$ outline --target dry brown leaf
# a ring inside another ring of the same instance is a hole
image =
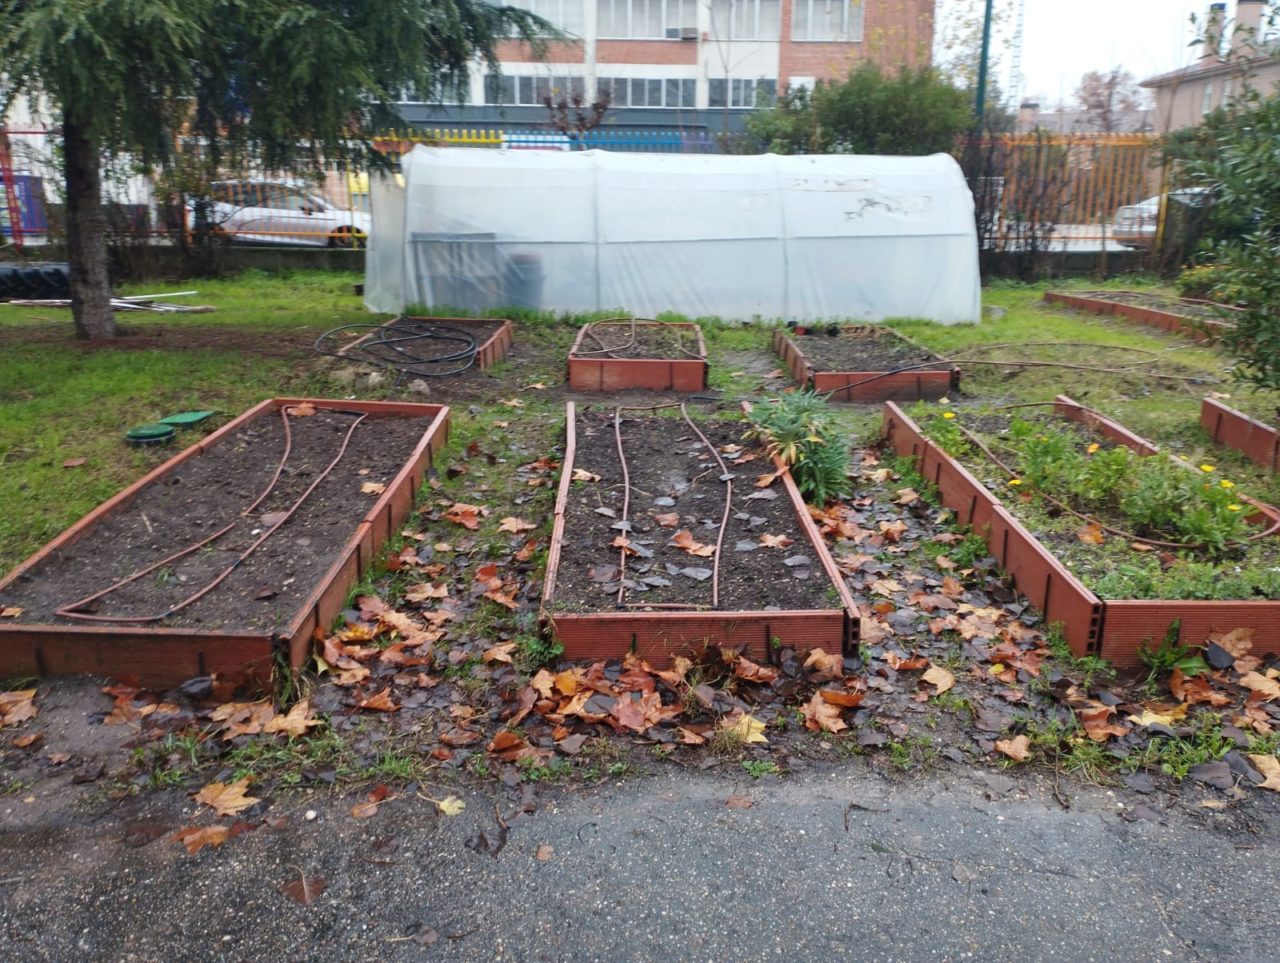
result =
[[[354,805],[350,811],[350,815],[354,818],[359,819],[367,819],[377,814],[379,807],[378,802],[366,800]]]
[[[793,544],[793,540],[785,535],[763,534],[759,538],[759,543],[764,547],[786,548]]]
[[[16,618],[22,615],[24,611],[23,607],[11,606],[0,606],[0,617],[9,618]]]
[[[412,603],[419,603],[434,599],[444,599],[449,597],[448,586],[444,583],[437,583],[421,582],[410,585],[405,589],[404,596],[405,600]]]
[[[303,699],[294,705],[286,715],[277,715],[266,724],[263,729],[264,733],[284,732],[291,737],[298,737],[304,735],[309,729],[321,724],[322,720],[311,717],[310,712],[309,699]]]
[[[552,859],[555,851],[553,846],[549,844],[543,843],[538,846],[534,857],[541,862],[546,862]]]
[[[1253,628],[1237,628],[1227,632],[1212,631],[1209,635],[1208,641],[1217,644],[1237,659],[1247,656],[1252,649],[1254,632]]]
[[[292,417],[307,417],[316,415],[316,409],[314,405],[309,402],[304,402],[300,404],[286,409],[288,415]]]
[[[659,526],[669,528],[674,528],[679,525],[680,519],[679,513],[674,512],[668,513],[658,514],[654,516],[654,520]]]
[[[0,691],[0,727],[25,721],[36,716],[38,711],[34,701],[37,689],[32,689]]]
[[[42,734],[38,732],[33,732],[16,737],[11,740],[11,744],[16,748],[29,748],[35,744],[43,738]]]
[[[827,700],[820,692],[815,692],[807,703],[801,707],[805,720],[806,728],[816,731],[838,732],[847,728],[841,717],[840,707]]]
[[[826,701],[842,708],[854,708],[862,703],[865,693],[846,690],[819,689],[817,694]]]
[[[227,839],[229,827],[220,825],[211,825],[202,827],[194,826],[184,827],[176,831],[174,838],[185,846],[189,854],[194,854],[207,845],[215,847],[221,846]]]
[[[478,530],[481,517],[489,513],[486,507],[457,502],[453,504],[443,515],[444,518],[469,530]]]
[[[324,892],[327,886],[326,880],[321,877],[308,878],[300,873],[297,878],[281,887],[281,891],[288,897],[301,905],[309,905]]]
[[[1258,784],[1258,788],[1266,789],[1280,793],[1280,761],[1274,754],[1254,754],[1250,753],[1249,758],[1261,774],[1265,777],[1263,782]]]
[[[754,805],[754,800],[746,796],[735,794],[728,797],[725,804],[727,808],[740,810],[752,808]]]
[[[1019,762],[1026,760],[1030,755],[1030,741],[1028,735],[1017,735],[1011,739],[995,741],[995,748],[1010,759]]]
[[[499,531],[503,531],[518,534],[533,530],[536,525],[514,516],[509,516],[500,520]]]
[[[744,657],[740,657],[734,662],[733,671],[734,676],[748,681],[767,684],[771,683],[779,677],[779,672],[776,668],[757,664]]]
[[[601,476],[582,468],[575,468],[572,473],[572,480],[579,482],[600,482]]]
[[[1239,685],[1261,694],[1265,702],[1280,698],[1280,683],[1255,671],[1250,671],[1242,676],[1238,681]]]
[[[361,484],[361,492],[365,494],[374,494],[372,495],[382,494],[386,489],[386,485],[382,483],[368,481]]]
[[[701,557],[708,557],[715,554],[715,546],[705,545],[696,541],[689,530],[682,530],[672,537],[671,544],[694,556]]]
[[[1095,522],[1089,522],[1078,530],[1076,534],[1079,541],[1083,543],[1099,545],[1104,543],[1105,539],[1104,533],[1100,525]]]
[[[843,656],[839,653],[828,654],[823,648],[815,648],[810,651],[803,665],[804,669],[813,672],[813,681],[826,681],[832,679],[840,679],[843,675]]]
[[[511,664],[513,660],[513,655],[517,647],[517,643],[513,641],[496,645],[486,650],[483,655],[483,661],[488,662],[499,662]]]
[[[250,779],[246,777],[231,783],[213,782],[202,788],[195,796],[196,803],[210,806],[221,816],[235,815],[259,802],[258,798],[248,796],[246,792]]]
[[[1208,680],[1202,676],[1186,677],[1180,668],[1174,668],[1170,678],[1170,691],[1177,699],[1193,705],[1204,703],[1217,707],[1228,705],[1233,701],[1230,696],[1212,688]]]
[[[365,699],[356,704],[358,708],[374,711],[391,712],[397,711],[400,707],[391,700],[390,693],[390,686]]]
[[[947,668],[931,663],[928,669],[921,677],[922,681],[936,686],[936,695],[940,695],[954,686],[955,682],[955,676]]]
[[[896,493],[898,497],[895,500],[896,503],[905,506],[910,505],[918,501],[920,497],[919,493],[914,489],[909,487],[907,488],[899,489]]]
[[[766,488],[772,485],[777,478],[784,473],[784,470],[759,475],[755,483],[755,487],[760,488]]]

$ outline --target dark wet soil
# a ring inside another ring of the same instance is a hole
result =
[[[624,602],[674,604],[711,607],[714,556],[699,557],[669,543],[678,532],[688,532],[696,543],[715,547],[723,513],[726,487],[714,457],[680,417],[623,416],[621,430],[630,482],[629,506],[624,519],[622,478],[611,408],[579,413],[575,467],[601,476],[600,482],[576,481],[570,487],[564,542],[555,593],[555,607],[570,611],[608,611],[616,608],[619,585],[620,549],[612,545],[624,520],[630,522],[630,541],[641,554],[626,561]],[[831,586],[780,482],[758,489],[757,478],[773,469],[759,451],[743,446],[743,423],[698,420],[699,427],[720,452],[734,479],[729,519],[722,544],[719,583],[720,610],[823,609],[835,606],[826,599]],[[787,536],[793,543],[784,547],[761,546],[761,535]],[[678,515],[675,524],[661,525],[658,515]],[[732,461],[754,452],[755,458],[736,466]]]
[[[816,333],[790,335],[815,370],[822,372],[881,372],[934,362],[938,363],[919,370],[946,370],[947,366],[937,356],[883,328],[863,326],[845,326],[837,328],[814,329]],[[838,331],[835,335],[830,334],[831,329]]]
[[[83,609],[91,614],[135,617],[161,615],[211,582],[298,500],[335,458],[356,415],[319,409],[314,416],[290,418],[291,452],[273,492],[248,516],[241,515],[270,483],[284,451],[284,427],[278,414],[261,416],[143,489],[126,508],[113,513],[79,540],[54,552],[4,592],[3,604],[24,609],[17,623],[72,623],[55,615],[56,610],[89,596],[200,541],[233,522],[233,529],[203,548],[165,564]],[[368,417],[355,427],[343,457],[290,519],[213,591],[179,612],[147,625],[258,632],[279,629],[292,620],[379,495],[362,491],[365,484],[386,485],[395,477],[429,425],[428,417]]]
[[[591,324],[582,339],[579,349],[574,353],[575,357],[634,359],[668,359],[701,358],[696,331],[685,325],[654,323],[631,325],[625,322],[616,322]]]

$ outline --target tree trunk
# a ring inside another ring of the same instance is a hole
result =
[[[65,212],[71,298],[76,337],[90,339],[114,338],[118,333],[114,314],[110,305],[111,294],[106,237],[106,224],[101,197],[101,160],[98,146],[85,127],[73,115],[70,107],[64,107],[63,119],[66,201]]]

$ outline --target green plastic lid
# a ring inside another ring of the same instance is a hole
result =
[[[131,428],[125,435],[127,441],[136,445],[155,445],[164,443],[172,439],[175,434],[175,429],[170,425],[158,423],[154,423]]]
[[[188,427],[201,423],[216,413],[211,410],[199,410],[197,411],[186,411],[173,414],[159,420],[158,424],[180,427]]]

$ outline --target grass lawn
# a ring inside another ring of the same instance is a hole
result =
[[[6,470],[0,476],[0,568],[9,569],[87,511],[178,449],[144,452],[124,446],[121,433],[133,426],[187,408],[213,408],[230,416],[272,394],[349,394],[350,388],[331,383],[310,350],[316,336],[336,325],[371,320],[351,288],[358,275],[313,272],[281,275],[250,272],[232,279],[198,282],[196,302],[214,305],[218,311],[206,315],[121,317],[130,334],[112,345],[90,346],[72,340],[67,311],[0,306],[0,457]],[[1098,282],[1067,282],[1054,285],[997,284],[984,291],[985,303],[1004,312],[975,326],[945,326],[913,321],[894,322],[898,328],[943,354],[991,360],[1025,358],[1107,367],[1144,362],[1137,370],[1204,378],[1204,384],[1060,368],[964,367],[963,393],[988,401],[1043,401],[1061,391],[1109,413],[1156,442],[1200,460],[1212,459],[1255,496],[1280,502],[1280,484],[1240,457],[1211,448],[1197,426],[1199,400],[1207,390],[1231,392],[1227,359],[1212,349],[1138,325],[1050,308],[1040,300],[1047,287],[1097,288]],[[758,397],[774,366],[766,326],[734,327],[706,324],[712,386],[734,397]],[[539,356],[518,375],[531,382],[563,380],[563,356],[579,321],[558,324],[544,317],[517,336],[536,347]],[[879,426],[878,408],[843,406],[841,420],[863,440]],[[457,414],[467,421],[503,409],[496,401],[510,390],[489,397],[468,393],[479,408]],[[531,391],[526,416],[555,417],[559,409],[553,398]],[[172,281],[127,285],[123,294],[172,289]],[[1163,291],[1153,283],[1124,279],[1109,286]],[[63,468],[65,460],[86,458],[82,467]],[[1044,341],[1080,343],[1069,347],[1037,345]]]

